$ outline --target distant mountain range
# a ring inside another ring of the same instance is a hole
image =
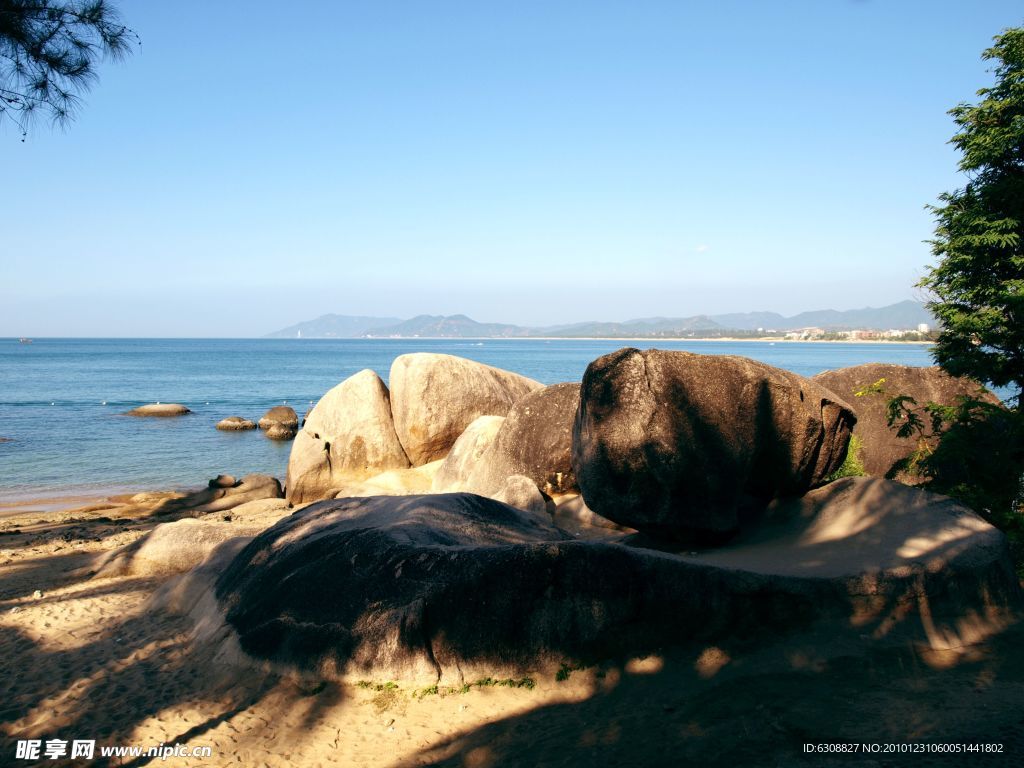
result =
[[[392,326],[403,322],[401,318],[381,317],[351,316],[334,314],[328,314],[309,321],[302,322],[267,335],[266,338],[357,338],[363,336],[368,331],[374,328]]]
[[[479,323],[464,315],[441,316],[423,315],[407,319],[335,315],[326,315],[268,334],[268,338],[512,338],[539,337],[608,338],[718,337],[741,331],[745,335],[815,328],[831,331],[862,329],[868,330],[913,329],[920,323],[935,324],[934,319],[920,302],[907,300],[884,307],[840,311],[828,309],[805,312],[789,317],[773,312],[757,312],[694,316],[681,318],[652,317],[618,322],[595,321],[544,327],[532,327],[495,323]]]

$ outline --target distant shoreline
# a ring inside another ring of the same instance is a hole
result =
[[[934,345],[934,341],[883,339],[838,339],[834,340],[816,339],[789,339],[773,337],[629,337],[461,337],[442,336],[438,337],[419,336],[407,337],[306,337],[292,340],[301,341],[331,340],[370,341],[553,341],[614,341],[647,342],[669,341],[674,342],[745,342],[770,343],[855,344],[914,345]],[[288,340],[279,338],[275,340]]]
[[[487,341],[611,341],[648,342],[668,341],[675,342],[739,342],[841,344],[918,345],[934,345],[934,341],[883,339],[789,339],[774,337],[585,337],[494,336],[490,337],[417,336],[389,337],[342,337],[334,336],[312,337],[269,337],[265,336],[213,337],[128,337],[54,336],[35,336],[33,341],[268,341]],[[0,341],[18,342],[17,337],[0,337]]]

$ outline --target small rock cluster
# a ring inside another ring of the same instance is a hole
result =
[[[215,428],[222,431],[245,431],[261,429],[269,439],[285,441],[294,439],[299,429],[299,419],[293,408],[283,405],[270,408],[257,423],[239,416],[229,416],[216,423]],[[154,403],[137,407],[127,412],[126,415],[141,417],[175,417],[193,413],[184,405],[172,403]]]

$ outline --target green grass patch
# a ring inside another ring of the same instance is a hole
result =
[[[535,686],[535,680],[530,677],[525,677],[517,679],[508,678],[502,679],[497,679],[487,677],[472,683],[470,687],[491,687],[496,686],[501,687],[533,689]]]
[[[861,439],[856,435],[851,435],[845,459],[842,465],[833,473],[826,478],[827,483],[846,477],[852,477],[867,476],[861,457],[863,446]]]
[[[443,696],[468,693],[474,688],[497,687],[504,687],[518,689],[533,689],[536,684],[534,679],[530,677],[501,679],[486,677],[473,682],[454,687],[434,685],[414,690],[411,695],[416,699],[422,699],[429,696]],[[372,699],[380,710],[389,708],[394,704],[400,690],[399,686],[395,682],[375,683],[370,681],[362,680],[354,684],[360,689],[374,692],[379,694]]]

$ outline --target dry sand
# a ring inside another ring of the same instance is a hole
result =
[[[773,641],[746,638],[742,646],[705,648],[603,668],[572,671],[564,681],[538,677],[534,689],[480,686],[466,692],[422,692],[373,680],[368,687],[291,680],[225,666],[192,639],[188,618],[155,612],[148,602],[163,581],[128,577],[91,579],[81,573],[97,555],[137,539],[158,523],[159,496],[144,504],[94,504],[83,509],[43,514],[26,508],[3,516],[0,528],[0,765],[33,765],[15,758],[15,739],[96,739],[99,744],[154,746],[163,742],[212,747],[211,759],[115,759],[111,765],[300,766],[644,766],[721,765],[809,766],[858,764],[923,766],[991,764],[985,755],[804,755],[804,743],[1001,743],[1000,764],[1022,764],[1024,754],[1024,628],[1016,624],[982,644],[954,651],[928,652],[911,646],[877,645],[853,635],[810,634]]]

